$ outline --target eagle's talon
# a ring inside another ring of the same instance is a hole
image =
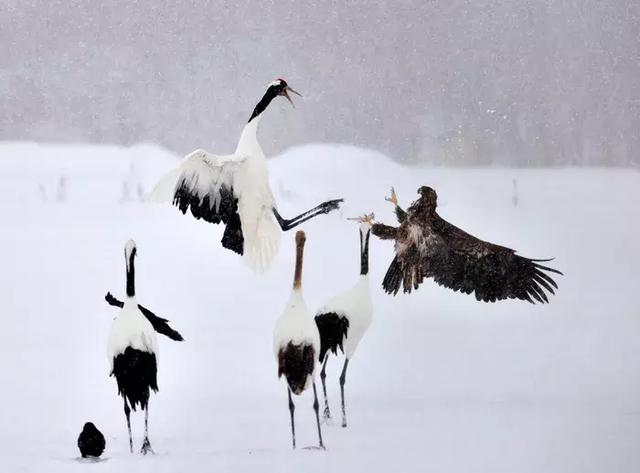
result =
[[[397,195],[396,195],[394,187],[391,187],[391,193],[390,197],[385,197],[385,200],[391,203],[395,206],[398,206],[398,202]]]

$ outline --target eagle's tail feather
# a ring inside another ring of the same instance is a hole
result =
[[[396,255],[391,263],[383,280],[382,286],[385,291],[389,294],[396,295],[399,291],[402,281],[402,273],[400,264]]]

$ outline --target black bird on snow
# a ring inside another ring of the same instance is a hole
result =
[[[102,433],[97,429],[93,423],[88,422],[84,424],[83,429],[78,438],[77,443],[79,449],[81,453],[82,458],[94,457],[97,458],[102,454],[105,448],[105,439]]]
[[[109,304],[122,308],[113,322],[108,343],[108,354],[111,365],[111,375],[115,376],[118,388],[118,393],[123,399],[129,437],[130,452],[134,452],[130,420],[131,408],[135,411],[138,406],[145,411],[145,436],[141,450],[142,454],[153,453],[148,436],[148,404],[151,390],[158,392],[157,379],[157,355],[158,349],[156,331],[165,335],[174,340],[182,340],[182,336],[168,326],[167,320],[158,317],[150,311],[137,304],[135,296],[135,269],[134,262],[137,250],[134,240],[130,240],[125,246],[126,272],[126,299],[123,304],[108,293],[106,299]]]
[[[553,294],[558,285],[546,272],[563,275],[560,271],[538,264],[551,260],[531,259],[517,255],[515,250],[478,239],[441,218],[436,211],[437,203],[436,190],[422,185],[418,190],[419,198],[405,211],[399,206],[393,188],[390,198],[386,199],[395,205],[395,211],[400,227],[393,227],[378,223],[373,224],[372,233],[381,239],[395,240],[395,256],[384,278],[382,286],[388,294],[396,295],[402,286],[405,293],[416,290],[425,278],[433,278],[437,284],[467,294],[475,293],[477,301],[492,302],[507,299],[518,299],[532,302],[549,303],[546,291]]]

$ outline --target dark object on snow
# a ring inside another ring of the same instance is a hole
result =
[[[505,299],[519,299],[535,303],[533,299],[542,303],[549,303],[545,290],[553,294],[558,285],[546,272],[562,274],[560,271],[538,264],[549,260],[531,259],[516,255],[515,250],[480,240],[442,219],[436,212],[437,194],[432,188],[424,186],[417,189],[420,196],[405,212],[393,201],[400,226],[396,228],[382,224],[373,224],[372,233],[382,239],[395,239],[395,256],[383,280],[383,287],[386,292],[393,295],[397,294],[402,284],[405,294],[418,288],[425,278],[433,278],[436,283],[447,288],[469,294],[474,292],[477,301],[492,302]]]
[[[93,423],[87,422],[84,426],[82,431],[78,437],[77,444],[83,458],[90,457],[99,457],[103,452],[105,448],[105,439],[102,433],[97,429]]]
[[[172,329],[168,324],[169,320],[157,316],[152,312],[141,305],[137,305],[142,313],[150,322],[156,332],[166,336],[175,341],[182,341],[184,340],[180,333]],[[122,308],[125,304],[116,298],[109,292],[104,296],[107,303],[112,306]]]

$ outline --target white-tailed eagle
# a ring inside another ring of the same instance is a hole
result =
[[[547,273],[563,274],[559,271],[540,264],[549,260],[532,259],[517,255],[515,250],[478,239],[441,218],[437,212],[437,194],[432,188],[424,186],[418,189],[419,198],[405,211],[398,206],[394,190],[388,200],[394,204],[400,227],[393,227],[378,223],[373,224],[372,233],[381,239],[395,240],[395,256],[383,280],[383,288],[388,294],[396,295],[402,286],[403,292],[408,293],[418,288],[425,278],[432,278],[439,285],[468,294],[474,293],[477,301],[492,302],[507,299],[519,299],[531,302],[549,303],[547,292],[553,294],[558,285]]]

